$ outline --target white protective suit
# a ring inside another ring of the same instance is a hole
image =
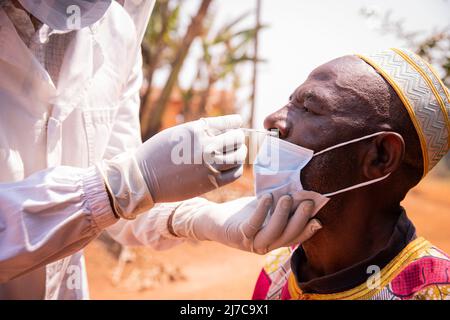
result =
[[[82,248],[105,228],[118,222],[111,209],[103,180],[93,166],[102,159],[109,159],[120,153],[133,150],[141,144],[139,120],[139,91],[142,81],[140,44],[154,4],[153,0],[130,0],[121,5],[114,1],[102,19],[90,27],[77,31],[64,57],[56,88],[45,69],[40,65],[22,41],[4,10],[0,8],[0,224],[0,299],[88,299],[88,289]],[[155,220],[171,212],[176,204],[156,205],[150,212],[132,221],[121,221],[108,230],[115,239],[126,245],[144,244],[159,248],[168,247],[181,241],[162,237],[166,226]],[[157,210],[163,214],[153,214]]]

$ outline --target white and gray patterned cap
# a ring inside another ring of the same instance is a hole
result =
[[[450,149],[450,124],[449,120],[450,108],[449,92],[432,66],[423,59],[409,50],[394,48],[371,55],[357,55],[370,65],[391,85],[398,95],[407,111],[419,137],[423,160],[424,168],[423,177],[429,172]]]

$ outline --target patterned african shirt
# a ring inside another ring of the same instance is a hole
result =
[[[297,281],[296,276],[291,267],[293,258],[300,248],[282,248],[274,251],[269,254],[265,265],[258,278],[253,295],[254,300],[272,299],[327,300],[406,300],[411,299],[432,300],[450,300],[450,257],[422,237],[417,238],[415,236],[385,265],[376,273],[366,276],[365,281],[351,288],[341,291],[329,293],[313,293],[302,290],[302,284]],[[334,278],[330,276],[330,281]]]

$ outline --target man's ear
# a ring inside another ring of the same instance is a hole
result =
[[[374,179],[379,178],[395,171],[401,164],[404,158],[405,150],[405,143],[402,136],[400,134],[393,132],[387,132],[374,138],[363,159],[363,174],[369,179]]]

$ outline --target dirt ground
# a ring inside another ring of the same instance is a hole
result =
[[[214,243],[186,243],[167,251],[156,252],[148,248],[133,248],[119,254],[119,248],[105,240],[96,240],[86,248],[86,259],[92,299],[249,299],[262,264],[264,257],[242,252]],[[419,235],[423,236],[450,254],[450,179],[437,178],[433,176],[425,179],[409,193],[403,204],[409,216],[415,224]],[[209,199],[220,201],[251,193],[251,177],[248,175],[223,190],[218,190],[208,195]]]

